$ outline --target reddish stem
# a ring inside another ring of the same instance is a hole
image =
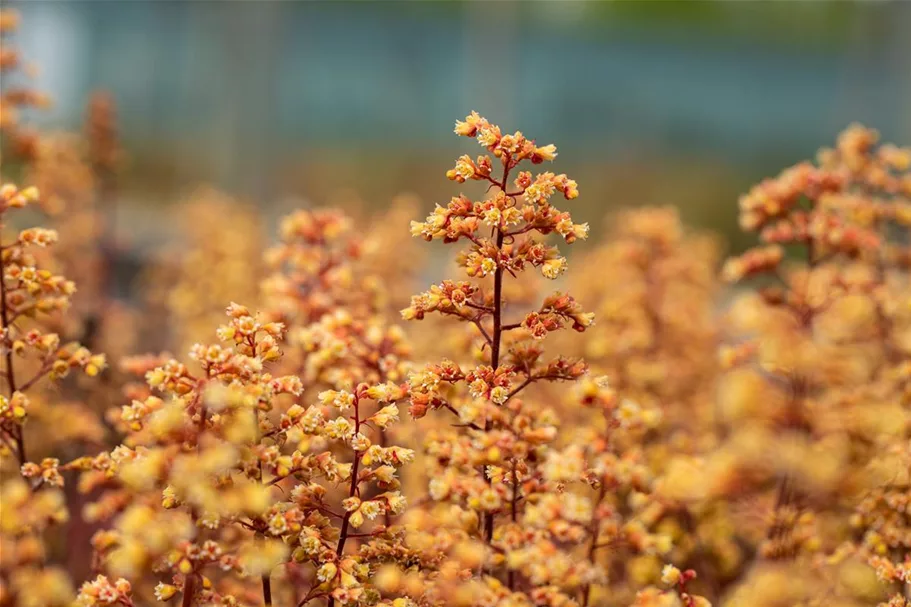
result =
[[[196,588],[196,574],[193,573],[185,578],[183,596],[181,603],[181,607],[192,607]]]
[[[2,328],[6,333],[6,339],[11,341],[11,329],[9,319],[9,312],[7,300],[7,291],[5,279],[5,269],[2,258],[2,254],[0,254],[0,320],[2,320]],[[12,347],[5,347],[6,378],[9,390],[10,399],[17,390],[13,362]],[[22,427],[13,430],[13,437],[16,443],[16,447],[17,455],[20,465],[26,463],[27,459]]]
[[[503,328],[502,317],[502,302],[503,270],[498,257],[494,278],[493,325],[491,339],[491,366],[495,372],[500,365],[500,353]],[[492,542],[494,526],[494,513],[485,513],[484,524],[485,540],[488,545]],[[504,159],[504,169],[502,181],[496,184],[505,192],[510,168],[511,158],[507,155]],[[496,245],[498,256],[503,246],[505,233],[497,227],[496,232]],[[486,433],[490,431],[490,421],[488,417],[485,421],[484,429]],[[489,485],[492,481],[487,476],[482,465],[481,473]]]
[[[344,550],[346,542],[349,536],[349,527],[351,512],[346,510],[343,518],[342,525],[336,551],[337,558],[340,560]],[[349,492],[349,498],[356,496],[358,485],[358,476],[361,457],[360,452],[355,451],[355,456],[352,468]],[[354,405],[355,436],[359,433],[361,423],[359,413],[359,399],[355,396]],[[328,600],[328,607],[333,607],[335,603],[335,598],[330,596]]]

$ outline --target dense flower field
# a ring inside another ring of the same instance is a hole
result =
[[[839,135],[833,147],[756,185],[739,200],[741,228],[756,235],[757,247],[724,261],[715,238],[686,228],[673,208],[646,208],[616,214],[597,238],[569,212],[581,189],[568,175],[549,171],[558,150],[471,113],[454,128],[476,152],[457,159],[439,190],[448,198],[419,221],[421,202],[401,199],[382,216],[357,220],[336,209],[299,209],[283,219],[272,245],[262,242],[257,212],[211,190],[183,203],[171,223],[185,237],[142,273],[140,299],[126,302],[112,296],[116,255],[106,225],[122,164],[113,101],[101,94],[92,99],[83,134],[38,134],[17,116],[20,109],[45,105],[45,96],[27,88],[5,88],[1,99],[4,172],[0,196],[0,472],[0,607],[222,606],[610,606],[662,607],[911,606],[911,149],[878,142],[877,132],[854,124]],[[431,286],[417,284],[424,240],[453,250],[446,278]],[[14,47],[0,49],[0,67],[8,76],[25,66]],[[591,240],[569,268],[561,246]],[[16,16],[2,13],[0,32],[15,30]],[[470,181],[481,185],[479,198],[458,193]]]

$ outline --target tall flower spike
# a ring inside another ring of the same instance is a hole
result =
[[[560,458],[551,446],[556,435],[553,412],[525,397],[524,391],[534,383],[577,379],[586,371],[583,362],[559,358],[545,361],[539,339],[568,325],[584,332],[594,321],[569,295],[557,293],[545,299],[538,309],[524,314],[506,301],[504,283],[529,268],[537,268],[546,278],[556,278],[567,266],[557,247],[544,244],[544,238],[555,232],[569,244],[588,235],[588,225],[574,223],[569,213],[559,210],[551,202],[558,192],[568,201],[578,196],[577,184],[565,175],[546,172],[536,175],[520,170],[522,163],[536,164],[556,158],[555,145],[539,146],[520,132],[509,134],[474,112],[454,127],[457,134],[476,139],[492,156],[462,156],[446,177],[460,183],[471,180],[489,183],[491,195],[477,202],[462,194],[436,209],[422,222],[412,222],[411,234],[429,240],[468,244],[457,260],[468,280],[446,280],[413,297],[401,315],[408,320],[421,320],[432,312],[472,325],[480,347],[481,360],[467,368],[450,361],[429,365],[409,377],[412,416],[421,418],[430,410],[443,410],[458,417],[458,428],[429,434],[425,448],[432,461],[430,495],[440,506],[429,505],[433,516],[445,516],[439,508],[450,503],[466,528],[450,528],[453,563],[482,574],[464,585],[443,566],[429,595],[442,603],[454,584],[477,604],[493,600],[497,578],[505,580],[509,594],[535,584],[543,587],[524,600],[557,601],[559,596],[567,598],[581,589],[569,573],[574,568],[568,553],[561,561],[566,577],[542,575],[544,541],[555,547],[560,540],[546,533],[534,547],[518,539],[523,525],[537,528],[541,510],[530,504],[562,481],[547,476],[545,463]]]

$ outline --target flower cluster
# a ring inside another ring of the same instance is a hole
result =
[[[726,262],[722,274],[729,282],[755,279],[756,289],[743,292],[730,307],[724,327],[729,343],[721,349],[722,374],[715,381],[717,396],[712,422],[719,431],[699,450],[674,456],[661,488],[666,497],[682,501],[698,529],[710,521],[738,543],[727,547],[710,538],[692,546],[691,557],[715,553],[718,593],[725,591],[732,605],[770,605],[769,588],[788,588],[783,595],[793,602],[807,601],[831,592],[833,604],[866,604],[863,598],[881,593],[862,564],[875,556],[876,529],[885,519],[863,516],[876,510],[879,496],[892,494],[894,476],[887,481],[869,472],[869,464],[907,439],[909,426],[907,379],[907,314],[900,310],[908,296],[905,241],[911,151],[888,145],[877,146],[876,132],[853,125],[839,137],[836,148],[821,151],[817,163],[802,163],[752,189],[740,201],[742,227],[759,233],[760,246]],[[789,579],[795,570],[807,572],[798,584]],[[687,474],[701,477],[697,485],[684,480]],[[850,525],[844,512],[860,511]],[[887,567],[880,572],[884,580],[894,580]],[[854,548],[859,530],[867,539]]]
[[[57,231],[40,228],[28,228],[20,231],[13,241],[0,244],[0,311],[2,318],[0,349],[5,363],[3,375],[8,390],[0,402],[0,423],[5,455],[15,455],[22,467],[29,462],[26,449],[25,423],[29,415],[43,415],[41,403],[33,400],[26,394],[43,380],[60,381],[75,368],[93,377],[106,368],[105,356],[93,354],[77,343],[62,343],[60,335],[45,329],[43,323],[66,310],[76,289],[74,283],[41,267],[36,250],[52,245],[57,241]],[[0,186],[0,225],[4,228],[10,225],[9,215],[16,210],[27,207],[38,200],[38,191],[34,188],[18,189],[14,184]]]
[[[219,321],[226,301],[254,301],[258,296],[258,280],[262,245],[261,220],[250,208],[211,188],[198,188],[175,209],[174,220],[184,237],[170,249],[147,274],[147,297],[160,322],[172,328],[173,335],[165,342],[160,333],[142,336],[143,344],[158,349],[174,347],[184,350],[211,333],[211,327]]]
[[[264,368],[281,355],[278,345],[285,331],[280,323],[261,323],[244,307],[233,303],[227,310],[229,321],[217,331],[224,345],[195,345],[189,353],[199,372],[173,359],[144,373],[149,390],[123,409],[118,418],[127,431],[124,443],[111,451],[73,461],[67,467],[84,471],[79,487],[85,492],[104,487],[103,495],[86,512],[91,520],[113,520],[113,529],[97,532],[93,541],[102,559],[103,568],[128,579],[150,569],[156,571],[186,595],[219,593],[205,581],[205,568],[214,565],[222,570],[244,572],[281,559],[285,551],[240,532],[255,525],[270,506],[270,489],[261,482],[263,475],[275,470],[277,463],[267,450],[253,446],[263,430],[263,416],[271,410],[274,399],[301,392],[298,378],[274,377]]]
[[[375,577],[381,565],[413,567],[419,557],[402,545],[402,529],[394,523],[406,504],[397,470],[415,460],[412,450],[393,444],[400,403],[408,398],[405,386],[411,351],[403,331],[383,318],[385,294],[382,283],[361,264],[360,247],[347,216],[335,211],[298,211],[281,220],[279,244],[266,252],[266,261],[272,272],[263,284],[263,293],[272,317],[288,322],[288,355],[281,363],[303,381],[304,397],[317,403],[306,408],[295,404],[284,412],[276,428],[276,439],[304,454],[305,462],[313,461],[320,473],[306,476],[290,495],[301,507],[314,508],[325,520],[319,529],[300,537],[300,547],[291,554],[296,564],[313,568],[302,603],[323,599],[330,604],[371,604],[399,599]],[[321,476],[327,484],[317,484]]]
[[[602,575],[592,564],[577,560],[568,546],[581,545],[586,536],[592,507],[586,495],[560,494],[565,483],[581,481],[587,464],[578,446],[561,450],[556,444],[558,418],[554,410],[527,396],[529,386],[543,382],[576,380],[587,371],[583,362],[559,357],[547,360],[541,338],[568,325],[581,332],[592,326],[593,320],[570,295],[556,293],[523,317],[515,307],[523,302],[506,298],[504,284],[531,266],[553,280],[565,269],[566,259],[542,238],[556,231],[568,244],[587,236],[588,228],[551,204],[550,198],[559,191],[567,201],[579,196],[575,181],[547,172],[534,176],[520,167],[525,160],[535,165],[557,156],[554,145],[540,146],[520,133],[503,135],[499,127],[473,113],[456,125],[455,133],[475,139],[494,156],[462,157],[446,176],[457,182],[472,180],[490,183],[493,194],[479,202],[462,195],[452,199],[446,207],[438,206],[424,222],[412,222],[412,234],[430,240],[468,243],[457,259],[468,280],[447,280],[414,297],[401,316],[407,320],[420,320],[432,312],[457,319],[474,327],[474,355],[463,363],[449,360],[427,365],[408,376],[412,417],[421,418],[430,410],[444,410],[458,418],[456,428],[439,427],[425,439],[430,499],[424,520],[429,528],[413,542],[434,554],[448,554],[431,580],[426,596],[440,604],[561,604],[587,594],[586,587]]]
[[[283,220],[281,232],[283,244],[266,253],[267,264],[275,269],[262,288],[268,312],[258,316],[236,303],[227,308],[228,322],[216,331],[221,344],[191,346],[188,365],[163,355],[124,360],[125,370],[145,375],[147,387],[129,387],[132,402],[110,418],[125,437],[112,451],[72,462],[68,467],[83,470],[82,491],[103,490],[102,497],[86,508],[89,519],[110,521],[112,528],[96,532],[93,542],[103,570],[134,581],[134,594],[164,600],[180,595],[185,604],[236,604],[258,596],[269,605],[274,595],[283,602],[336,601],[346,604],[376,603],[378,595],[371,578],[380,564],[407,563],[417,557],[401,547],[401,529],[393,525],[406,504],[396,471],[413,460],[414,451],[391,444],[391,429],[400,416],[396,403],[408,397],[404,388],[409,350],[402,332],[375,314],[376,283],[366,280],[356,286],[346,278],[356,275],[355,258],[333,248],[348,221],[340,214],[296,213]],[[279,349],[282,342],[289,350],[288,357]],[[329,260],[325,266],[310,261]]]
[[[907,588],[911,587],[911,490],[911,442],[905,441],[898,443],[870,463],[871,472],[879,480],[863,497],[851,522],[854,527],[864,533],[859,548],[860,552],[875,570],[878,578],[894,590],[887,607],[908,607]]]
[[[5,239],[15,212],[37,203],[39,195],[36,188],[20,189],[10,183],[0,187],[0,227],[4,237],[0,244],[0,353],[4,391],[0,396],[0,466],[3,474],[0,490],[3,511],[0,517],[0,572],[4,581],[0,585],[0,596],[21,605],[67,605],[71,599],[71,582],[62,569],[48,563],[51,556],[42,535],[51,528],[67,524],[69,517],[64,495],[59,489],[64,483],[57,457],[51,456],[35,459],[35,452],[49,454],[69,444],[97,441],[102,431],[96,419],[84,409],[57,401],[47,389],[48,383],[59,384],[75,369],[89,376],[96,376],[106,367],[105,356],[92,353],[77,343],[62,343],[60,336],[47,328],[54,326],[54,319],[67,309],[75,287],[72,282],[43,268],[41,251],[57,242],[57,232],[38,227],[19,230],[13,239]],[[66,427],[58,427],[62,419],[68,419]]]
[[[279,229],[280,243],[269,249],[265,256],[267,266],[272,272],[263,284],[263,291],[278,315],[289,321],[294,320],[298,325],[305,326],[316,321],[339,306],[350,306],[350,295],[360,292],[355,288],[352,262],[359,258],[359,245],[353,234],[350,219],[341,212],[333,210],[320,210],[316,211],[298,210],[282,219]]]

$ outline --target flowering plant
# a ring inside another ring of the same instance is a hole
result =
[[[420,272],[410,245],[390,246],[415,200],[404,199],[387,214],[358,222],[339,209],[297,208],[279,221],[277,240],[263,251],[258,211],[203,188],[177,209],[174,225],[185,224],[184,241],[142,273],[149,297],[118,302],[113,287],[118,249],[106,218],[116,200],[121,160],[113,102],[103,94],[92,97],[86,134],[45,136],[28,127],[17,110],[45,105],[45,97],[18,84],[0,92],[4,163],[0,204],[0,607],[293,606],[673,607],[819,605],[842,607],[911,607],[911,453],[911,245],[911,150],[879,142],[877,132],[855,125],[840,135],[834,147],[751,188],[739,201],[741,228],[758,236],[759,245],[722,263],[716,239],[688,229],[670,206],[617,212],[600,243],[575,262],[572,277],[558,244],[585,241],[590,229],[560,208],[580,195],[575,180],[538,167],[557,159],[557,148],[502,129],[474,112],[455,124],[455,133],[481,145],[480,156],[461,155],[446,177],[485,193],[460,194],[410,226],[415,238],[457,245],[458,274],[407,298]],[[2,12],[0,68],[5,78],[25,65],[5,42],[17,19]]]

